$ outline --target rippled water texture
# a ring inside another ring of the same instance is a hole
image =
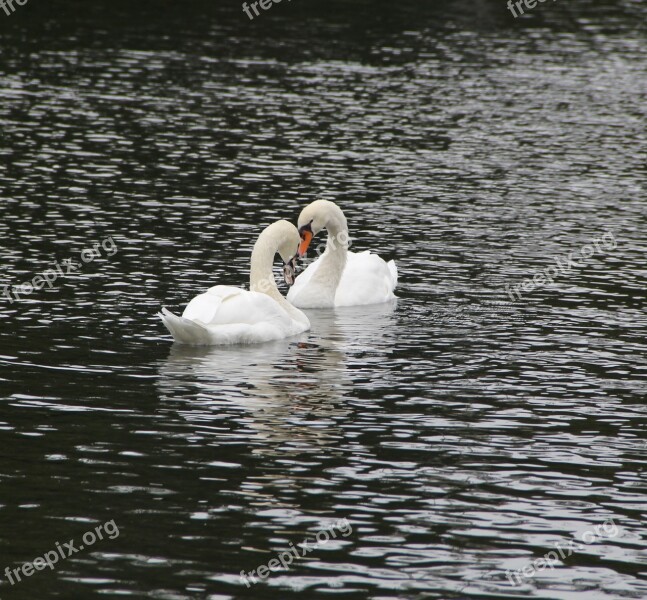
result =
[[[99,255],[45,289],[0,299],[0,483],[0,598],[317,599],[541,598],[579,600],[647,597],[646,491],[647,336],[645,246],[647,68],[644,2],[565,0],[541,3],[524,19],[512,20],[504,0],[435,2],[282,2],[250,22],[236,2],[29,2],[9,17],[0,12],[0,211],[1,285],[17,286],[99,242]],[[355,250],[372,249],[398,262],[400,273],[397,303],[369,308],[311,312],[312,331],[295,338],[251,348],[201,349],[174,346],[155,314],[163,305],[179,312],[194,294],[218,283],[246,286],[250,249],[261,228],[280,217],[295,220],[301,207],[317,198],[333,199],[347,212]],[[10,586],[3,569],[17,567],[113,519],[120,532]],[[239,577],[346,518],[351,528],[249,589]],[[576,268],[512,301],[505,288],[519,284],[605,234],[613,241]],[[558,544],[572,549],[546,567],[537,562]],[[525,568],[528,575],[513,587],[505,571]]]

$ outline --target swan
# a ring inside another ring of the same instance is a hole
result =
[[[297,255],[301,258],[305,254],[311,241],[322,229],[327,229],[328,233],[326,249],[321,257],[307,267],[296,279],[287,296],[288,301],[300,308],[318,308],[365,305],[382,303],[395,299],[394,290],[397,284],[397,268],[393,260],[387,262],[369,251],[355,253],[348,250],[349,235],[346,219],[342,211],[335,203],[324,200],[317,200],[305,207],[301,212],[298,219],[299,232],[301,239]]]
[[[310,329],[310,322],[306,315],[288,302],[279,292],[272,272],[274,257],[278,251],[285,264],[284,276],[289,283],[293,274],[294,254],[300,243],[300,237],[295,226],[286,220],[280,220],[270,225],[261,232],[252,250],[250,273],[250,291],[230,286],[220,285],[214,286],[191,300],[180,317],[165,308],[158,314],[176,342],[194,345],[214,345],[259,343],[291,336]]]

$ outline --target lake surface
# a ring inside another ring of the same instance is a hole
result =
[[[502,1],[400,2],[282,2],[250,22],[237,2],[30,2],[8,17],[0,12],[0,285],[11,286],[0,300],[0,598],[315,599],[543,598],[577,600],[647,597],[647,444],[646,129],[647,103],[646,4],[630,0],[545,2],[515,21]],[[309,312],[313,329],[301,336],[255,347],[189,348],[174,345],[155,314],[163,305],[179,313],[191,297],[217,283],[247,286],[249,253],[260,230],[279,217],[295,221],[302,206],[319,197],[336,201],[348,215],[354,251],[371,249],[398,262],[400,281],[394,305]],[[10,585],[4,569],[17,569],[72,539],[86,548]],[[29,295],[17,287],[70,258],[79,267]],[[240,579],[294,547],[300,556],[256,585]],[[583,253],[591,256],[533,289],[532,278]],[[93,544],[81,536],[103,525],[105,534]]]

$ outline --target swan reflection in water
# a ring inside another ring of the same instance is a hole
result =
[[[258,443],[257,452],[273,452],[271,441],[286,444],[303,452],[306,446],[320,452],[322,446],[336,446],[341,436],[338,425],[352,410],[343,399],[354,387],[353,374],[359,375],[367,363],[380,363],[384,356],[376,356],[381,348],[390,348],[393,338],[395,301],[375,306],[341,308],[308,312],[312,327],[311,331],[289,338],[256,345],[203,348],[174,344],[167,359],[161,362],[159,369],[158,389],[165,409],[175,411],[207,436],[207,429],[221,424],[223,419],[234,419],[246,430],[251,447]]]

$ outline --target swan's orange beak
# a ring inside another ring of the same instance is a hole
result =
[[[312,231],[307,229],[302,229],[300,232],[301,238],[301,242],[298,249],[298,256],[303,257],[307,251],[308,248],[313,237]]]

